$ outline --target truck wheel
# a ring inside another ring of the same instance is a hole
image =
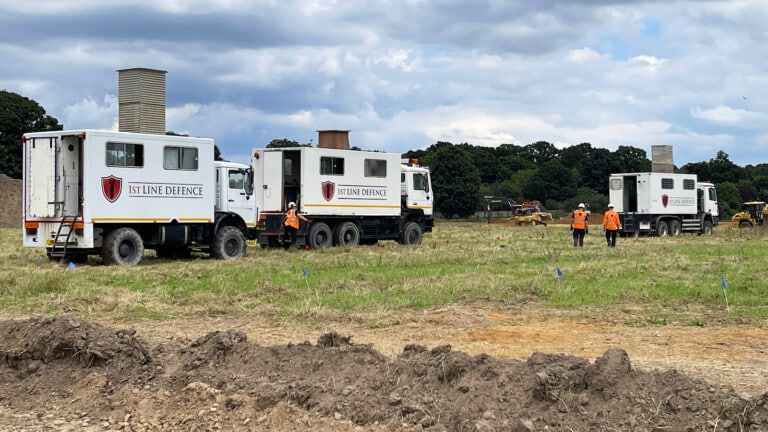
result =
[[[234,226],[223,226],[216,232],[210,255],[217,259],[238,259],[244,257],[246,250],[246,240],[242,231]]]
[[[681,234],[681,225],[680,221],[676,220],[670,220],[668,225],[669,227],[669,234],[672,236],[677,236]]]
[[[333,241],[332,232],[329,226],[326,223],[321,222],[312,224],[309,233],[309,244],[312,249],[320,249],[332,246]]]
[[[656,233],[658,237],[664,237],[668,235],[669,233],[669,227],[666,221],[658,221],[657,224],[656,229]]]
[[[711,221],[705,221],[703,225],[702,232],[702,234],[707,235],[712,235],[713,233],[713,225]]]
[[[340,246],[347,247],[353,247],[358,245],[360,241],[360,231],[357,225],[352,222],[343,222],[336,227],[334,235],[335,234],[336,243]]]
[[[739,228],[752,228],[753,226],[751,222],[747,220],[744,220],[739,223]]]
[[[417,245],[421,244],[422,240],[422,230],[419,224],[412,222],[407,222],[403,228],[402,239],[402,244],[409,245]]]
[[[142,259],[144,252],[144,246],[140,235],[134,229],[128,228],[119,228],[108,233],[102,246],[101,253],[103,262],[107,265],[117,265],[130,266],[137,265]]]

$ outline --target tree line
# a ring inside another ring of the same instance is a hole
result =
[[[603,211],[608,205],[608,177],[613,173],[649,172],[652,164],[644,150],[629,146],[620,146],[614,151],[594,147],[588,142],[560,149],[545,140],[526,145],[503,144],[494,148],[438,141],[424,150],[410,150],[402,157],[420,160],[422,164],[430,167],[433,181],[435,207],[445,218],[467,218],[482,210],[484,196],[508,197],[518,202],[538,200],[548,209],[570,211],[580,202],[588,203],[594,211]],[[675,172],[696,174],[700,180],[713,182],[718,189],[721,219],[727,218],[740,209],[743,201],[768,200],[768,163],[740,167],[731,161],[727,153],[720,151],[707,162],[690,163],[675,168]]]
[[[593,210],[601,211],[608,205],[608,178],[611,173],[651,171],[651,163],[644,150],[629,146],[621,146],[615,151],[594,147],[588,142],[560,149],[546,141],[539,141],[526,145],[502,144],[494,148],[438,141],[423,150],[411,150],[403,154],[404,158],[419,159],[421,164],[429,166],[432,173],[435,208],[446,218],[467,218],[482,210],[484,196],[508,197],[518,202],[538,200],[549,210],[571,210],[580,202],[589,203]],[[722,218],[728,217],[740,208],[743,201],[768,200],[768,164],[764,163],[742,167],[730,161],[727,153],[720,151],[707,162],[689,163],[676,169],[677,172],[697,174],[699,179],[714,182],[718,189]],[[0,89],[0,171],[13,178],[22,178],[22,158],[21,135],[27,132],[62,130],[62,125],[34,100]],[[266,147],[311,146],[286,139],[274,139]],[[215,147],[216,157],[220,160],[220,151]]]

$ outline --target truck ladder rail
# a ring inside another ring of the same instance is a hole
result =
[[[77,220],[79,215],[68,216],[67,214],[63,216],[53,240],[49,256],[49,258],[65,258],[67,254],[67,249]]]

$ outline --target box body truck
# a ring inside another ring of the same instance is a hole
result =
[[[433,228],[431,179],[428,169],[411,162],[403,162],[399,154],[330,148],[288,147],[278,148],[254,149],[252,163],[257,201],[261,203],[260,220],[263,229],[259,231],[258,242],[263,246],[277,246],[282,244],[284,214],[291,202],[295,203],[299,212],[311,220],[311,224],[301,223],[298,239],[299,246],[316,249],[335,245],[346,246],[375,243],[380,240],[395,240],[404,244],[420,244],[424,232],[430,232]]]
[[[219,259],[241,258],[246,252],[246,239],[255,238],[258,207],[254,196],[251,168],[243,164],[214,161],[214,142],[209,139],[164,135],[88,130],[51,131],[23,135],[23,246],[45,248],[48,258],[83,261],[90,255],[100,255],[106,264],[133,265],[140,261],[145,249],[154,249],[158,256],[185,256],[196,250],[207,252]]]
[[[643,172],[641,173],[629,173],[611,174],[609,178],[609,199],[620,218],[622,226],[619,233],[623,235],[642,234],[651,234],[659,236],[676,235],[685,232],[704,234],[711,234],[713,227],[718,225],[718,201],[716,187],[711,182],[700,182],[694,174]]]

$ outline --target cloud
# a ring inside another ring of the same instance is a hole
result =
[[[553,0],[544,2],[481,0],[475,2],[407,0],[364,2],[348,0],[258,0],[173,0],[59,1],[0,3],[0,87],[33,98],[68,127],[111,128],[117,115],[117,69],[132,67],[149,67],[167,70],[167,127],[177,132],[214,137],[225,155],[244,155],[273,139],[314,140],[318,129],[350,129],[354,145],[370,149],[396,151],[424,148],[439,140],[487,146],[548,140],[562,147],[584,142],[611,149],[627,144],[649,151],[652,144],[674,144],[677,162],[708,160],[722,148],[738,163],[768,160],[768,143],[763,132],[768,105],[759,97],[768,91],[764,60],[768,55],[768,37],[762,28],[768,19],[768,3],[742,0],[678,1],[674,2],[610,0],[583,2]]]
[[[726,106],[721,105],[708,109],[698,107],[691,109],[691,116],[695,118],[704,120],[715,124],[747,128],[763,128],[768,118],[765,114],[751,112],[743,109],[736,109]]]

